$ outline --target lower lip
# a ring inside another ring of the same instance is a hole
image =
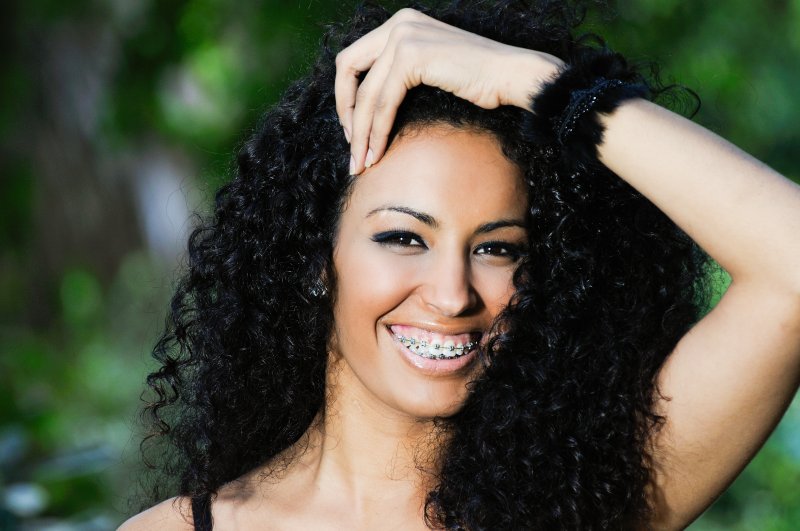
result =
[[[404,359],[415,369],[425,374],[441,376],[449,375],[460,371],[471,364],[477,359],[478,347],[474,348],[469,353],[459,357],[450,359],[431,359],[420,356],[412,352],[402,344],[392,332],[387,329],[387,332],[396,348]]]

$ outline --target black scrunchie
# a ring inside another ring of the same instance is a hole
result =
[[[571,63],[561,71],[557,77],[544,85],[540,92],[532,97],[530,107],[532,113],[528,113],[523,124],[523,134],[528,141],[553,147],[561,163],[569,170],[580,170],[597,165],[597,147],[602,141],[604,129],[598,118],[598,113],[610,113],[626,100],[639,97],[649,98],[651,90],[640,74],[629,66],[621,55],[608,50],[587,48],[576,54]]]

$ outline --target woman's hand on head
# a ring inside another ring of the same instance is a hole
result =
[[[340,52],[336,59],[335,95],[338,115],[351,147],[351,173],[360,173],[383,156],[397,110],[408,90],[421,84],[440,88],[481,107],[489,109],[504,105],[512,105],[528,109],[530,95],[543,83],[556,74],[563,62],[552,55],[502,44],[448,25],[407,7],[397,12],[387,21]],[[369,71],[360,85],[359,74]]]

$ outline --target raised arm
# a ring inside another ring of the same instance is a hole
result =
[[[655,203],[729,272],[733,281],[719,304],[680,341],[660,373],[659,386],[668,399],[659,404],[668,421],[653,443],[657,467],[655,496],[661,519],[657,528],[677,529],[693,520],[730,484],[765,441],[792,400],[800,380],[800,187],[701,126],[648,102],[634,99],[603,119],[606,131],[599,153],[603,163]]]
[[[656,529],[681,529],[698,516],[731,482],[763,444],[790,403],[800,383],[800,229],[800,187],[707,130],[654,104],[639,99],[628,101],[602,120],[606,129],[599,160],[655,203],[731,274],[733,282],[718,305],[681,340],[659,375],[659,389],[668,398],[657,405],[668,421],[652,442],[655,465],[654,487],[649,494],[657,512]],[[421,83],[442,88],[488,109],[505,103],[527,109],[530,96],[563,65],[554,56],[502,45],[451,27],[410,10],[405,10],[342,52],[337,59],[336,99],[339,115],[351,145],[353,172],[358,173],[381,158],[396,110],[407,90]],[[370,70],[360,88],[358,73]]]

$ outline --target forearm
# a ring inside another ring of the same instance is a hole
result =
[[[736,477],[769,436],[797,390],[800,373],[800,273],[800,188],[739,149],[700,126],[644,100],[631,100],[603,119],[606,131],[598,156],[603,163],[647,197],[680,226],[731,274],[734,282],[717,307],[683,337],[659,373],[658,389],[670,399],[657,401],[658,412],[668,418],[664,429],[654,433],[654,485],[658,494],[651,497],[661,523],[652,525],[659,529],[681,528],[700,514]]]
[[[773,287],[800,292],[800,187],[718,136],[682,117],[644,100],[632,100],[622,104],[612,115],[600,117],[605,127],[604,139],[598,150],[601,162],[646,196],[672,219],[730,273],[735,282],[764,282]]]

